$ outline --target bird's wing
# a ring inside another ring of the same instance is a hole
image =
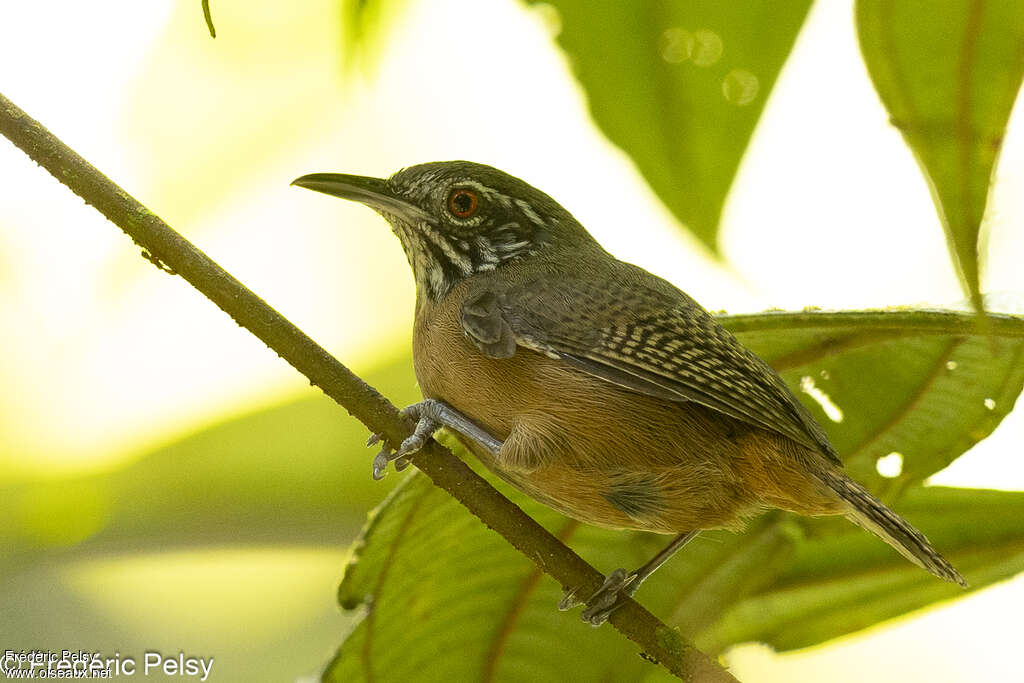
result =
[[[498,290],[487,289],[467,297],[462,307],[463,329],[484,353],[499,358],[514,354],[514,344],[560,359],[590,374],[635,391],[669,400],[696,402],[734,418],[776,432],[822,452],[836,463],[840,462],[824,431],[776,373],[761,359],[745,347],[689,296],[660,279],[650,284],[651,275],[625,264],[627,277],[544,276]]]

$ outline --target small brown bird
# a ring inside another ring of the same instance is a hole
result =
[[[405,409],[418,422],[414,433],[392,453],[386,447],[375,461],[375,476],[381,477],[389,462],[418,451],[438,428],[445,425],[493,472],[528,495],[573,518],[596,525],[677,534],[669,546],[636,572],[615,571],[588,602],[582,618],[596,626],[606,620],[621,594],[632,595],[641,582],[702,529],[738,529],[746,518],[773,507],[808,515],[840,514],[882,538],[906,558],[941,578],[966,586],[964,579],[917,530],[843,473],[842,464],[824,431],[771,367],[742,345],[689,296],[666,281],[605,251],[573,216],[543,192],[495,168],[463,161],[428,163],[401,170],[387,180],[330,173],[307,174],[292,184],[369,205],[385,218],[399,237],[415,276],[417,291],[412,360],[425,401]],[[578,605],[570,590],[560,607]]]

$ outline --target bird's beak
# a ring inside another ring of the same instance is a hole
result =
[[[337,197],[360,202],[379,211],[413,221],[427,219],[427,214],[417,206],[396,195],[388,188],[385,180],[379,178],[333,173],[314,173],[297,178],[290,184]]]

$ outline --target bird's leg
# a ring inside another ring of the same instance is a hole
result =
[[[373,478],[379,480],[385,475],[388,462],[395,461],[396,470],[400,471],[409,465],[408,457],[421,449],[440,427],[447,427],[478,443],[492,455],[497,455],[503,442],[495,438],[445,402],[433,399],[425,400],[407,407],[401,411],[401,417],[417,421],[414,431],[404,440],[396,451],[391,452],[385,445],[373,460]],[[380,434],[372,434],[366,445],[371,446],[382,440]]]
[[[586,602],[586,607],[581,614],[582,620],[596,627],[602,625],[620,604],[619,596],[631,597],[643,582],[680,549],[699,534],[699,529],[679,535],[642,567],[628,574],[624,569],[620,568],[609,574],[603,585]],[[559,609],[565,611],[579,605],[581,601],[575,597],[576,589],[568,591],[558,605]]]

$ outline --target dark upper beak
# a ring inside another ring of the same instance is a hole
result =
[[[417,206],[396,195],[388,188],[385,180],[377,178],[334,173],[314,173],[297,178],[290,184],[334,196],[363,203],[377,210],[411,220],[427,220],[427,214]]]

